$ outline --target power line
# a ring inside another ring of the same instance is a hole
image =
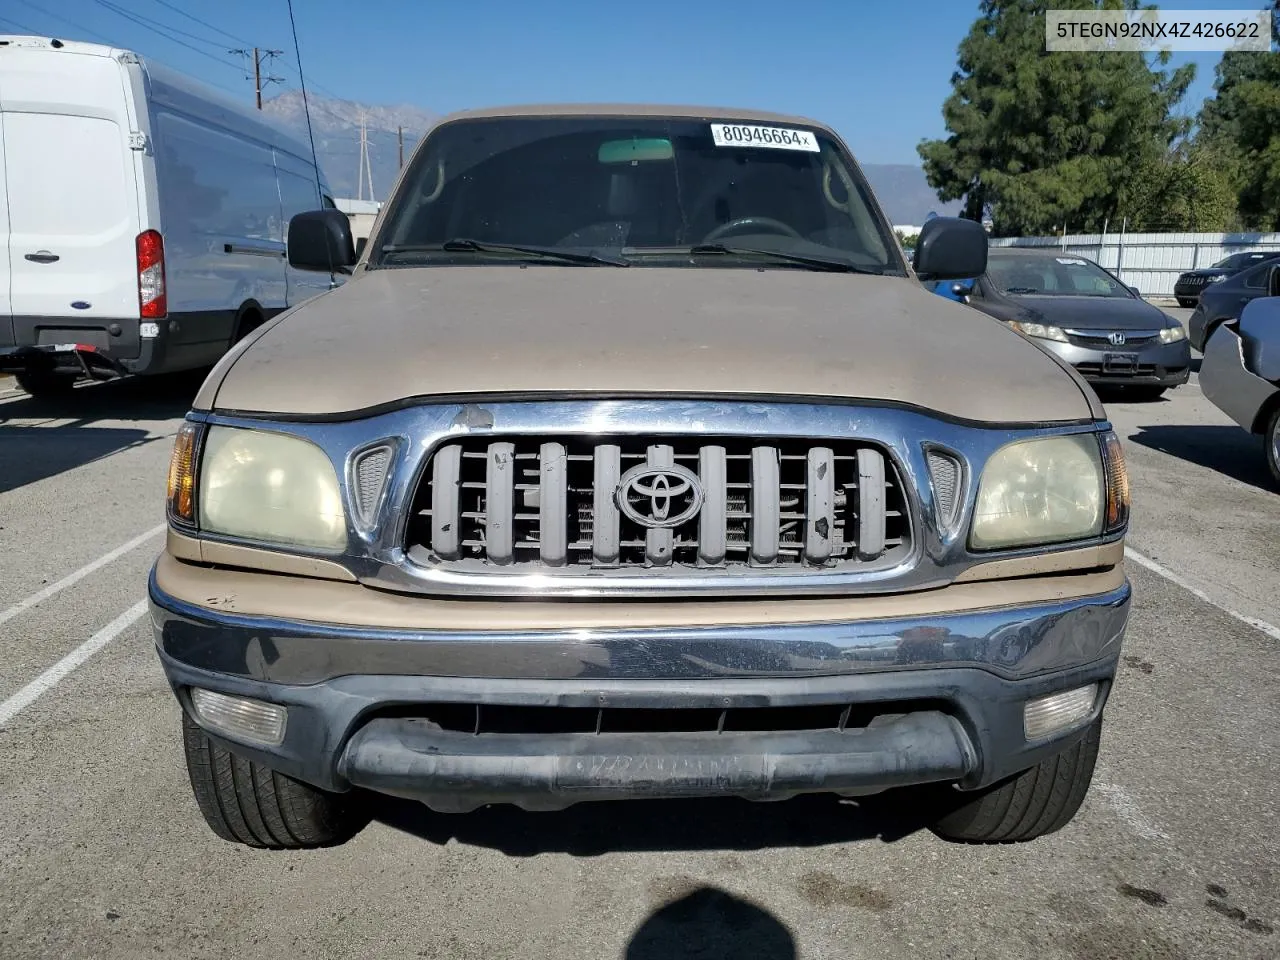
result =
[[[130,12],[106,0],[95,0],[99,5],[164,38],[211,60],[241,72],[242,66],[208,53],[203,50],[167,33],[152,22],[136,16]]]
[[[30,27],[4,17],[0,17],[0,22],[8,24],[17,30],[25,34],[36,36],[41,36],[40,32]]]
[[[93,37],[114,46],[114,41],[67,18],[38,6],[28,0],[18,0],[18,2],[44,16],[63,23],[88,36]]]
[[[216,26],[198,18],[174,5],[166,0],[153,0],[158,4],[171,10],[192,21],[236,42],[245,46],[252,46],[251,42],[230,33]]]

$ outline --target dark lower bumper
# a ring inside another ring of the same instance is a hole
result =
[[[468,809],[486,803],[511,802],[529,809],[552,809],[587,800],[696,797],[711,794],[757,799],[778,799],[816,790],[849,793],[965,778],[978,768],[978,756],[959,720],[938,711],[922,711],[864,729],[772,733],[592,734],[486,737],[429,729],[423,721],[378,718],[362,727],[348,744],[341,761],[341,772],[353,785],[453,809]]]

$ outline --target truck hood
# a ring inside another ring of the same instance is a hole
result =
[[[911,279],[785,269],[647,268],[483,265],[359,271],[346,285],[287,311],[225,357],[205,382],[194,407],[252,414],[326,417],[350,415],[414,398],[468,395],[719,395],[859,399],[900,402],[969,421],[1019,423],[1079,420],[1103,415],[1091,391],[1031,342],[977,311],[932,294]]]

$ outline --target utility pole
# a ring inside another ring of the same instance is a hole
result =
[[[358,176],[358,199],[365,200],[364,191],[367,177],[369,195],[368,199],[375,200],[374,193],[367,129],[366,114],[362,111],[360,117],[360,156]]]
[[[403,169],[404,161],[404,151],[403,128],[402,126],[398,126],[398,150],[399,168]]]
[[[253,78],[255,93],[255,100],[257,109],[262,110],[262,89],[271,83],[283,83],[284,78],[263,74],[263,68],[268,65],[271,60],[282,55],[283,51],[277,50],[262,49],[255,47],[251,51],[246,49],[228,50],[229,53],[240,56],[247,60],[251,55],[253,66]]]

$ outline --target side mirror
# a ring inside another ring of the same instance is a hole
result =
[[[287,248],[289,264],[298,269],[336,273],[348,273],[356,260],[350,222],[346,214],[335,209],[324,209],[297,214],[291,218],[288,229]]]
[[[1268,272],[1268,296],[1273,297],[1280,296],[1280,264],[1272,266]]]
[[[1138,288],[1134,286],[1127,286],[1127,289],[1136,297],[1141,298],[1141,294]]]
[[[918,239],[913,264],[914,270],[921,279],[936,280],[962,280],[982,275],[986,270],[989,238],[979,222],[956,218],[935,217],[924,224]]]

